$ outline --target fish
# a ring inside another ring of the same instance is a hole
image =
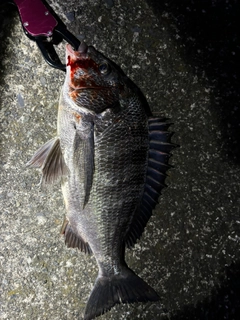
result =
[[[31,167],[40,168],[42,172],[41,184],[49,184],[61,181],[63,196],[67,213],[61,230],[68,248],[76,248],[85,253],[94,255],[99,269],[98,275],[85,308],[84,320],[90,320],[108,311],[116,304],[125,303],[156,301],[160,299],[158,293],[132,270],[125,261],[125,248],[132,248],[141,237],[156,205],[162,190],[165,186],[166,172],[171,167],[168,162],[175,145],[171,141],[172,132],[168,130],[170,125],[166,119],[153,116],[147,103],[140,90],[124,73],[120,67],[93,47],[82,42],[76,51],[67,43],[66,50],[66,59],[67,71],[59,102],[57,126],[57,136],[40,147],[27,164]]]

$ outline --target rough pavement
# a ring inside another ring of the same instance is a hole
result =
[[[240,256],[239,251],[240,229],[239,203],[240,181],[240,144],[239,41],[239,29],[237,25],[238,1],[191,1],[115,0],[67,1],[51,2],[55,10],[75,35],[92,45],[119,64],[144,93],[154,113],[166,116],[173,122],[174,142],[180,145],[171,160],[175,167],[169,174],[167,181],[169,187],[165,190],[141,240],[132,251],[127,251],[127,261],[132,269],[154,287],[161,297],[161,302],[155,303],[116,306],[108,313],[98,319],[119,319],[154,319],[222,319],[237,320],[240,307]],[[0,167],[0,245],[0,319],[29,319],[65,320],[82,319],[84,308],[97,273],[94,257],[89,257],[65,246],[59,232],[65,212],[59,186],[42,190],[38,188],[40,173],[24,167],[37,148],[55,135],[59,92],[64,79],[64,73],[49,67],[44,61],[35,44],[24,35],[18,18],[10,7],[5,6],[0,8],[0,50],[1,54],[0,93]],[[63,44],[59,48],[59,54],[64,57],[65,50]]]

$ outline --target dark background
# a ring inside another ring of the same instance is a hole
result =
[[[239,252],[240,230],[239,206],[240,182],[240,82],[240,39],[239,34],[240,6],[238,0],[178,1],[97,1],[93,2],[70,0],[67,5],[65,1],[50,1],[54,9],[72,32],[94,46],[117,63],[143,91],[154,113],[167,116],[173,122],[172,129],[175,133],[173,141],[181,146],[174,151],[171,162],[174,166],[167,180],[169,186],[160,199],[160,203],[134,251],[126,251],[129,266],[157,290],[161,298],[161,303],[141,305],[118,306],[100,319],[155,319],[238,320],[240,316],[240,256]],[[76,251],[67,249],[58,236],[65,210],[62,201],[62,197],[58,187],[39,192],[37,186],[40,174],[26,169],[25,164],[38,147],[56,134],[57,103],[64,76],[62,72],[51,69],[44,61],[35,45],[24,35],[18,18],[11,6],[1,6],[0,13],[1,94],[0,98],[1,164],[0,198],[1,254],[0,319],[81,319],[86,301],[97,273],[95,260],[82,255]],[[58,49],[64,57],[64,46]]]

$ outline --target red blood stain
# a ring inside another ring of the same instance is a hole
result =
[[[70,66],[71,70],[72,74],[73,73],[78,69],[80,68],[86,71],[90,69],[92,69],[98,73],[99,73],[98,66],[92,59],[88,58],[80,59],[76,60],[72,60],[70,56],[68,56],[68,61],[67,66]]]
[[[68,56],[68,61],[67,66],[70,66],[70,74],[71,84],[74,88],[78,89],[76,88],[99,87],[92,78],[90,78],[87,74],[88,70],[91,69],[98,73],[99,73],[98,66],[93,60],[87,57],[85,58],[75,60]],[[87,73],[83,76],[76,78],[75,79],[75,74],[78,69],[81,69]]]
[[[81,119],[81,115],[77,114],[79,113],[73,112],[73,114],[77,122],[79,123],[80,119]]]

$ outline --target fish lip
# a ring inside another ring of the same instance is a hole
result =
[[[72,58],[76,59],[78,57],[80,58],[81,57],[81,53],[79,51],[75,51],[70,44],[67,44],[66,47],[66,56],[70,56]]]
[[[78,48],[78,52],[83,53],[87,53],[88,52],[88,48],[89,48],[85,42],[83,41],[82,41],[79,46]]]
[[[76,59],[77,58],[86,57],[88,49],[88,47],[83,41],[78,48],[78,50],[76,50],[69,44],[66,45],[66,54],[71,56],[71,57]]]
[[[86,86],[78,87],[74,87],[70,85],[69,87],[74,91],[83,90],[107,90],[111,88],[107,87],[101,86],[97,87],[95,86],[89,87],[91,86],[87,87],[88,86],[84,87]]]

